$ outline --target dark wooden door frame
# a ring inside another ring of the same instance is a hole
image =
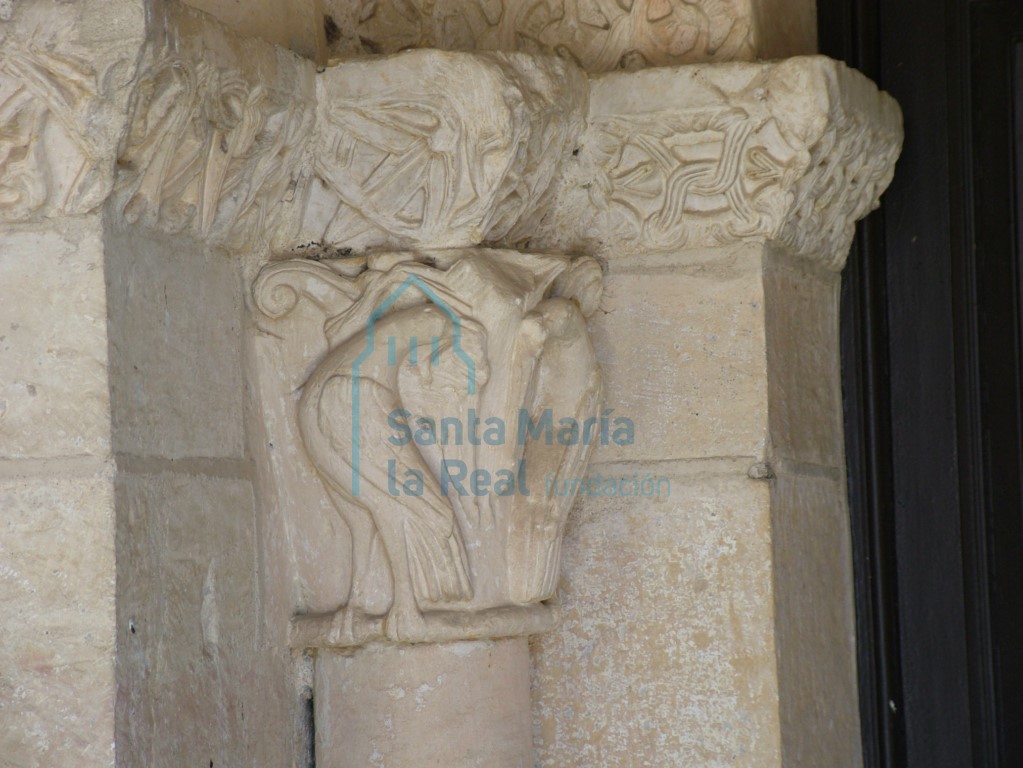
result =
[[[1015,722],[1023,718],[1023,321],[1019,234],[1009,224],[1023,225],[1020,202],[1023,53],[1023,2],[1004,0],[818,0],[820,50],[861,70],[900,100],[906,119],[906,146],[881,209],[861,224],[843,280],[842,349],[850,497],[854,548],[862,724],[867,768],[1015,767],[1023,765],[1023,736]]]

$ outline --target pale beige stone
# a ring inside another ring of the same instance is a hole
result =
[[[103,274],[102,224],[99,215],[47,224],[25,224],[0,228],[0,354],[0,458],[46,458],[88,455],[104,458],[110,451],[109,401],[107,371],[107,324]]]
[[[538,766],[599,766],[606,768],[681,766],[763,768],[780,764],[771,577],[770,509],[767,483],[747,479],[744,461],[631,465],[593,464],[588,474],[631,479],[634,473],[666,478],[658,496],[582,496],[574,512],[564,545],[563,624],[556,630],[533,641],[534,724]]]
[[[0,480],[0,617],[0,764],[14,768],[70,768],[74,766],[114,766],[114,647],[115,641],[113,488],[109,470],[92,477],[47,476]]]
[[[490,391],[505,392],[497,410],[570,392],[581,416],[597,412],[596,363],[604,365],[610,406],[636,421],[636,445],[602,448],[598,466],[557,447],[527,457],[540,483],[549,468],[671,481],[673,494],[655,499],[585,498],[565,543],[565,626],[535,645],[538,764],[553,766],[858,765],[853,620],[837,382],[836,279],[853,227],[887,185],[902,136],[897,107],[863,78],[826,59],[666,68],[585,78],[570,60],[591,71],[812,50],[812,7],[801,1],[782,19],[777,2],[649,0],[576,4],[489,1],[333,4],[338,51],[433,44],[477,53],[416,52],[344,64],[316,76],[314,63],[244,34],[264,34],[313,56],[326,29],[317,3],[239,4],[194,0],[246,31],[242,35],[174,2],[15,0],[0,8],[0,219],[16,223],[0,250],[0,274],[26,289],[0,304],[0,322],[27,323],[11,331],[0,449],[5,479],[0,594],[14,618],[3,622],[2,758],[18,765],[111,765],[137,765],[302,765],[309,727],[305,700],[313,694],[321,762],[345,764],[529,766],[525,641],[364,647],[348,658],[320,653],[313,679],[289,649],[350,644],[381,635],[413,641],[528,633],[549,627],[569,499],[539,498],[506,508],[379,504],[415,517],[443,547],[400,557],[420,533],[400,522],[354,542],[339,514],[353,511],[342,480],[351,442],[333,416],[347,404],[334,354],[364,330],[367,313],[338,311],[396,283],[410,257],[392,249],[492,243],[600,256],[610,262],[604,304],[595,262],[490,251],[415,254],[415,272],[487,333],[467,332]],[[255,301],[267,314],[249,329],[241,300],[272,248],[324,259],[349,249],[383,249],[362,261],[302,264],[302,305],[291,310],[283,282]],[[400,381],[402,402],[466,410],[444,368]],[[67,478],[100,467],[112,444],[117,454],[117,589],[114,593],[110,478]],[[366,634],[331,616],[287,628],[293,614],[330,613],[347,600],[374,617]],[[409,627],[387,631],[382,619],[401,590]],[[424,332],[412,306],[397,305],[405,336]],[[113,632],[117,633],[119,695],[114,718]],[[378,449],[361,474],[380,473],[388,454]],[[473,466],[493,468],[499,451],[478,451]],[[422,608],[435,620],[431,633],[414,624]],[[47,387],[17,390],[32,375]]]
[[[529,710],[529,652],[526,638],[419,645],[401,647],[373,645],[356,650],[353,655],[320,654],[315,661],[316,763],[336,768],[359,768],[413,766],[420,768],[533,768]]]
[[[548,628],[554,619],[545,603],[554,596],[568,500],[545,496],[546,478],[580,475],[599,436],[601,381],[583,317],[599,306],[601,269],[590,259],[477,249],[381,254],[326,263],[298,259],[271,263],[260,272],[252,291],[260,329],[281,340],[281,349],[256,362],[262,393],[269,394],[275,380],[283,383],[275,401],[267,402],[268,433],[284,436],[280,451],[268,455],[282,506],[308,492],[307,473],[280,464],[312,465],[351,539],[351,558],[316,563],[350,584],[342,609],[333,617],[303,617],[295,641],[298,647],[354,646],[376,637],[415,642],[527,634]],[[283,337],[277,322],[303,301],[317,306],[323,314],[313,340]],[[324,509],[322,503],[305,512],[296,509],[294,525]],[[311,351],[320,351],[319,360],[302,359]],[[306,456],[294,450],[296,434]]]
[[[307,58],[322,62],[326,54],[325,26],[322,0],[238,0],[183,0],[189,5],[212,15],[242,36],[260,38],[290,49]]]
[[[132,87],[135,59],[145,34],[143,0],[83,0],[70,4],[54,0],[13,1],[7,14],[0,21],[0,221],[24,221],[62,214],[81,214],[97,210],[109,193],[113,182],[113,163]]]
[[[330,68],[317,78],[317,131],[312,150],[313,177],[305,189],[299,242],[313,241],[352,249],[410,247],[456,247],[503,240],[516,227],[533,219],[563,158],[567,158],[582,128],[587,96],[586,81],[574,65],[553,58],[511,54],[468,54],[433,51],[412,51],[389,57],[364,58]]]
[[[106,233],[106,265],[110,319],[110,369],[115,452],[169,458],[200,457],[240,457],[245,455],[243,408],[245,395],[242,360],[242,335],[244,300],[239,263],[187,236],[171,237],[152,232],[109,229]]]
[[[211,243],[241,249],[260,249],[274,235],[286,237],[293,231],[284,226],[284,211],[294,196],[314,118],[314,64],[262,40],[241,38],[204,15],[173,1],[154,7],[153,34],[141,56],[130,122],[119,150],[117,187],[112,199],[119,219],[132,226],[193,234]]]
[[[608,74],[592,78],[587,129],[553,189],[555,196],[548,213],[524,239],[532,247],[568,252],[581,251],[610,258],[747,241],[777,241],[789,250],[836,271],[844,264],[856,221],[877,206],[879,196],[891,180],[902,139],[901,115],[894,100],[857,72],[825,57],[799,57],[775,63],[733,63],[714,66],[690,66]]]
[[[504,51],[555,54],[579,63],[588,73],[692,62],[741,60],[755,58],[753,18],[749,0],[592,0],[584,3],[559,0],[388,0],[362,3],[358,0],[324,0],[337,30],[331,45],[334,56],[349,56],[361,53],[388,53],[409,48],[438,48],[447,50]]]
[[[762,266],[763,246],[751,245],[678,252],[662,259],[650,258],[611,262],[600,309],[589,322],[605,383],[605,407],[614,409],[613,417],[627,417],[635,423],[635,442],[631,445],[597,445],[595,461],[653,461],[711,456],[748,456],[751,461],[763,459],[767,434],[767,362],[765,346]]]

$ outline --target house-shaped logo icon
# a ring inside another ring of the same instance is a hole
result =
[[[371,314],[366,323],[365,348],[352,364],[352,492],[357,498],[360,494],[360,457],[361,451],[360,414],[361,402],[360,397],[361,367],[377,349],[377,337],[376,328],[378,321],[386,315],[402,295],[412,288],[417,289],[451,321],[451,351],[464,362],[467,370],[466,392],[471,396],[477,393],[476,363],[462,346],[462,319],[418,275],[409,275]],[[426,358],[432,366],[438,363],[441,350],[441,337],[433,336],[423,345],[416,335],[408,338],[408,364],[417,365]],[[397,367],[399,340],[393,335],[387,335],[384,340],[387,346],[387,365]]]

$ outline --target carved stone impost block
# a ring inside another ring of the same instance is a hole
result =
[[[120,148],[115,204],[127,225],[147,227],[171,233],[187,233],[215,245],[237,250],[291,235],[281,208],[294,197],[297,183],[307,160],[306,151],[314,120],[314,64],[257,40],[240,38],[194,10],[171,2],[155,8],[162,34],[148,44],[140,63],[128,130]]]
[[[300,306],[311,306],[321,313],[325,352],[317,356],[294,397],[293,417],[301,447],[289,460],[307,463],[351,535],[350,562],[320,562],[350,587],[343,606],[334,614],[298,616],[292,642],[297,647],[354,646],[375,638],[416,642],[522,635],[542,631],[553,625],[562,536],[572,497],[551,492],[556,484],[583,474],[592,446],[615,428],[601,411],[601,380],[584,319],[597,308],[602,284],[601,268],[591,259],[480,249],[462,249],[415,253],[390,253],[324,262],[293,260],[270,263],[260,272],[252,290],[261,328],[291,347],[317,342],[287,337],[278,325]]]
[[[891,179],[902,142],[901,114],[895,101],[860,74],[831,59],[814,56],[763,64],[741,63],[670,68],[604,75],[592,78],[587,128],[571,161],[563,165],[554,201],[524,247],[604,254],[611,243],[615,254],[665,252],[749,240],[772,241],[831,270],[842,269],[856,222],[874,208]]]
[[[19,222],[48,217],[81,215],[98,209],[109,194],[113,181],[116,144],[123,125],[123,111],[130,85],[137,48],[133,48],[132,9],[127,7],[112,27],[124,32],[123,40],[112,37],[96,44],[94,31],[83,21],[97,11],[96,3],[85,0],[71,5],[50,0],[0,6],[0,222]]]
[[[510,231],[544,207],[546,193],[562,161],[568,158],[583,127],[588,89],[584,75],[574,66],[556,58],[514,53],[453,53],[418,49],[393,56],[362,59],[341,64],[320,74],[317,80],[317,129],[311,152],[312,178],[305,191],[299,242],[322,242],[358,250],[374,247],[456,247],[508,240]]]

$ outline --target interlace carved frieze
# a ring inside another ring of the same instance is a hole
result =
[[[593,80],[588,124],[573,160],[565,164],[549,214],[525,240],[532,247],[601,252],[610,242],[616,251],[651,252],[720,245],[750,239],[774,241],[831,269],[841,269],[858,219],[874,208],[891,179],[902,141],[901,116],[894,101],[859,74],[823,57],[805,57],[767,65],[734,64],[720,67],[691,67],[608,76]]]

